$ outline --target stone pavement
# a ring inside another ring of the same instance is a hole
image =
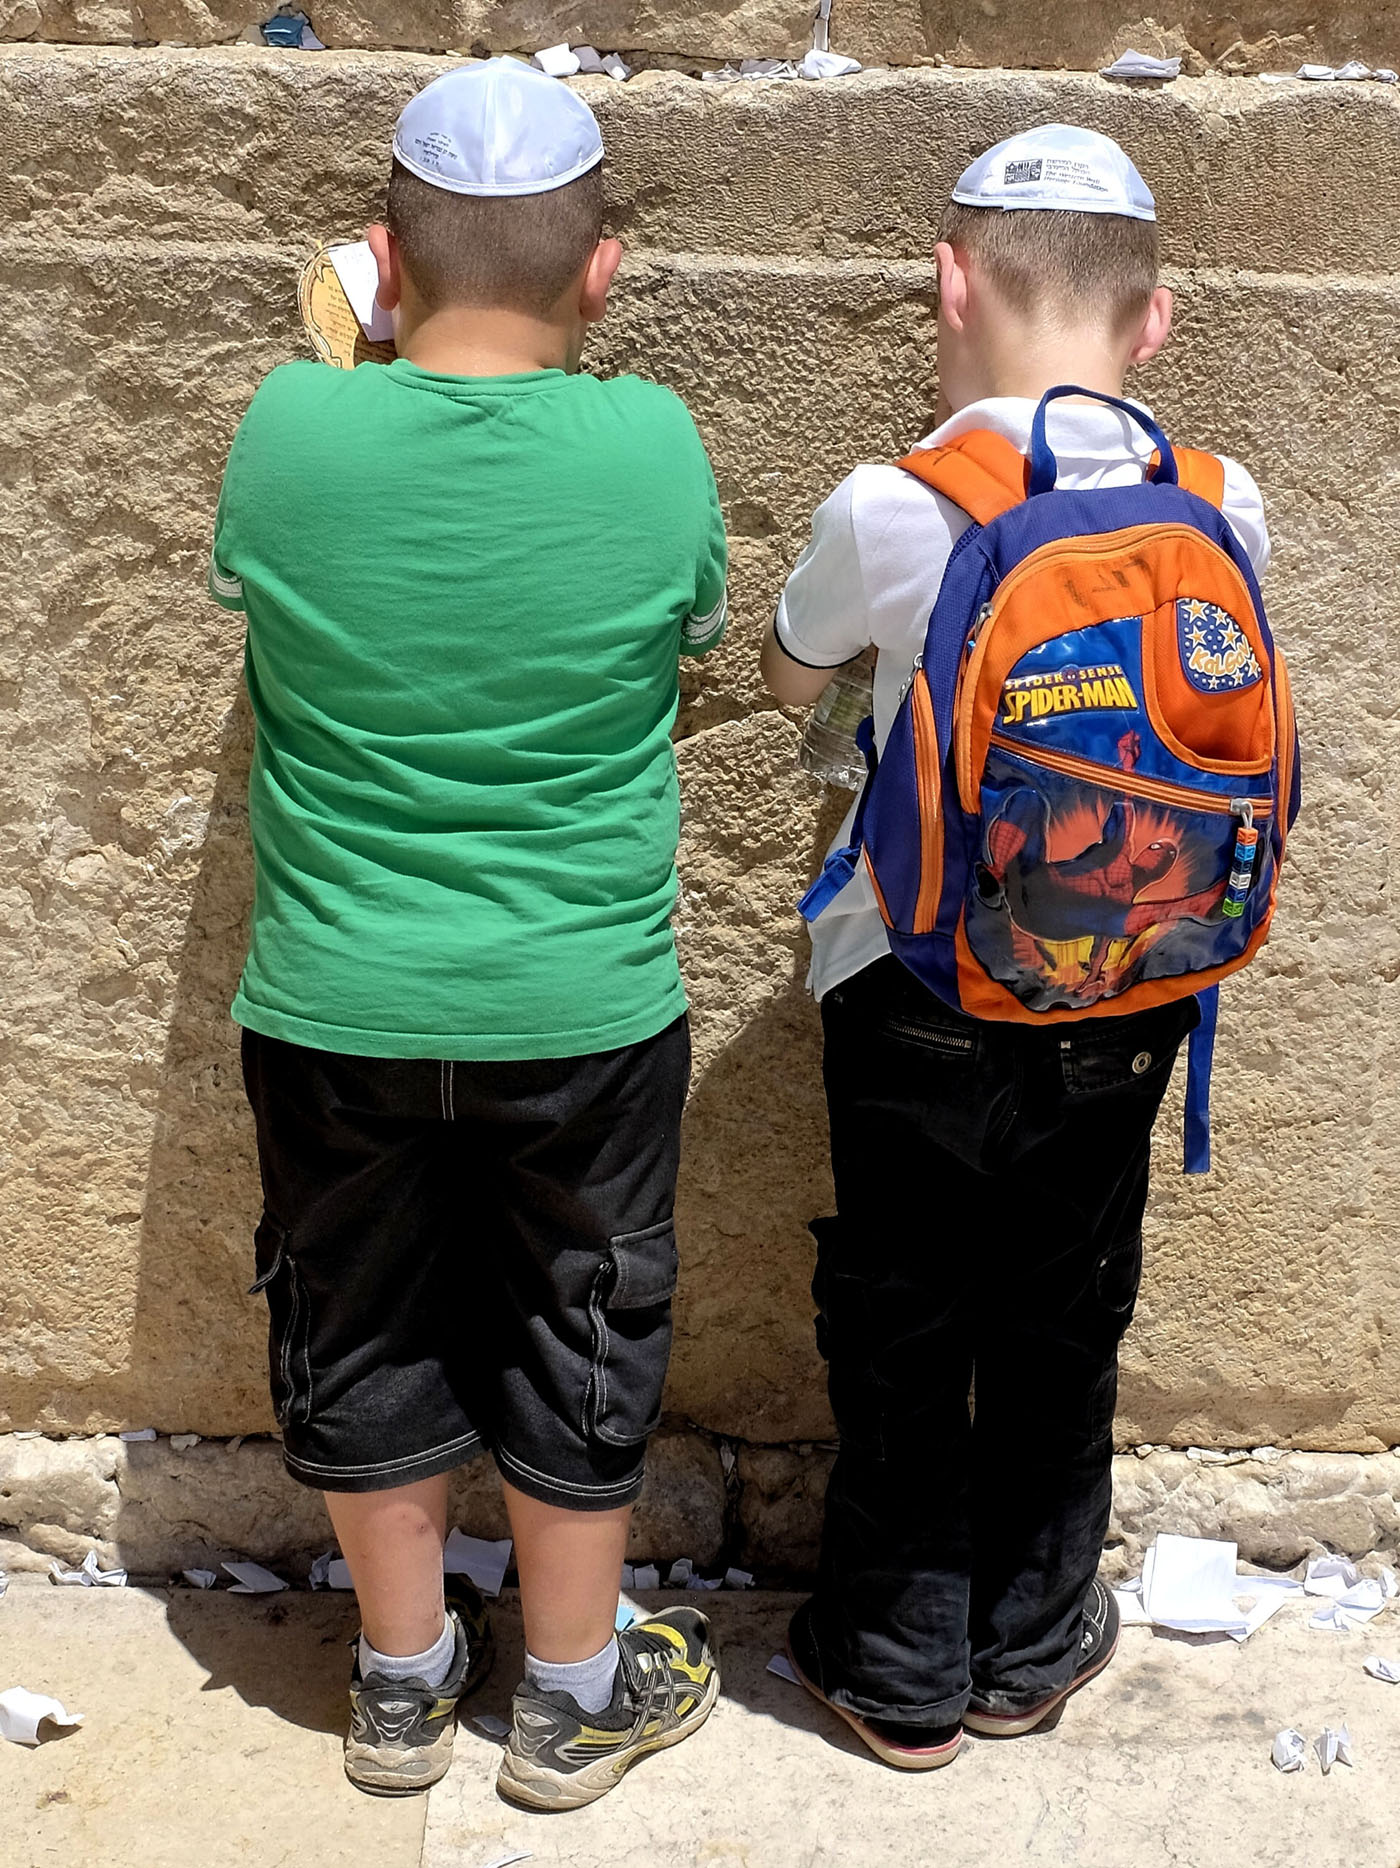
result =
[[[384,1803],[351,1792],[339,1771],[345,1654],[355,1614],[348,1598],[294,1594],[262,1599],[144,1590],[77,1593],[21,1578],[0,1605],[0,1682],[51,1691],[88,1716],[86,1726],[33,1752],[0,1745],[0,1863],[14,1868],[349,1868],[480,1868],[525,1849],[539,1868],[999,1868],[1006,1861],[1108,1868],[1396,1868],[1400,1860],[1400,1692],[1363,1675],[1366,1653],[1400,1654],[1400,1620],[1385,1617],[1369,1631],[1342,1637],[1306,1631],[1302,1610],[1286,1610],[1245,1648],[1129,1630],[1111,1674],[1071,1703],[1055,1733],[1004,1743],[972,1740],[952,1769],[916,1779],[885,1770],[801,1690],[765,1673],[794,1598],[766,1594],[711,1596],[725,1666],[726,1692],[704,1735],[646,1764],[600,1805],[565,1817],[524,1816],[498,1801],[492,1787],[495,1747],[463,1721],[453,1773],[428,1799]],[[1273,1731],[1292,1723],[1309,1734],[1345,1719],[1355,1739],[1357,1768],[1282,1778],[1268,1762]],[[497,1607],[503,1657],[477,1708],[502,1714],[519,1664],[519,1614],[511,1596]]]

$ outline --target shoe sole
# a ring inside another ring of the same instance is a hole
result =
[[[963,1723],[968,1730],[987,1737],[1012,1737],[1024,1735],[1036,1729],[1063,1707],[1075,1693],[1098,1677],[1108,1666],[1117,1652],[1119,1637],[1116,1633],[1113,1643],[1091,1668],[1079,1675],[1063,1690],[1038,1706],[1020,1714],[997,1715],[980,1713],[970,1708],[964,1713]]]
[[[446,1775],[451,1765],[455,1719],[432,1746],[408,1748],[391,1746],[347,1745],[344,1762],[346,1778],[357,1788],[371,1795],[392,1797],[420,1794]]]
[[[451,1764],[456,1721],[456,1710],[438,1740],[432,1746],[412,1748],[360,1745],[347,1738],[344,1756],[345,1775],[352,1785],[370,1795],[389,1797],[420,1795],[445,1776]],[[483,1684],[495,1659],[494,1633],[488,1628],[479,1660],[470,1665],[457,1700],[458,1707]]]
[[[720,1675],[716,1666],[700,1703],[671,1731],[635,1746],[620,1758],[613,1756],[575,1772],[560,1772],[519,1757],[507,1747],[497,1778],[497,1791],[509,1801],[534,1810],[555,1811],[578,1808],[594,1802],[612,1790],[638,1761],[651,1754],[673,1747],[698,1730],[710,1716],[720,1691]]]
[[[806,1676],[795,1655],[790,1638],[786,1643],[787,1657],[800,1684],[816,1699],[845,1722],[877,1758],[894,1768],[911,1772],[930,1771],[952,1763],[961,1749],[962,1733],[941,1747],[916,1750],[889,1745],[857,1715],[830,1701],[817,1685]]]

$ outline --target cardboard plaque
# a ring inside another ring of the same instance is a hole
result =
[[[330,245],[320,247],[304,268],[299,283],[299,304],[302,320],[317,357],[337,367],[351,369],[364,362],[389,363],[397,354],[392,341],[374,342],[367,338],[356,316],[330,258]]]

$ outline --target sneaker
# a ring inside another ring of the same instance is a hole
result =
[[[613,1788],[628,1769],[642,1757],[679,1743],[706,1722],[719,1692],[720,1674],[708,1642],[709,1622],[698,1610],[681,1607],[665,1610],[618,1633],[620,1664],[611,1705],[596,1713],[585,1713],[568,1693],[543,1693],[524,1682],[513,1697],[511,1730],[497,1780],[498,1791],[509,1800],[535,1809],[562,1810],[589,1804]]]
[[[940,1726],[919,1726],[863,1717],[830,1700],[817,1682],[820,1677],[820,1661],[811,1628],[810,1601],[797,1610],[789,1625],[786,1653],[799,1681],[813,1696],[844,1720],[878,1758],[897,1769],[925,1772],[952,1763],[962,1745],[963,1727],[957,1722]]]
[[[457,1703],[481,1685],[493,1660],[494,1646],[487,1612],[480,1596],[463,1578],[448,1578],[447,1613],[456,1633],[453,1660],[446,1679],[436,1689],[417,1679],[395,1680],[378,1673],[359,1674],[358,1638],[352,1644],[355,1656],[350,1687],[351,1716],[344,1757],[346,1776],[359,1788],[376,1795],[406,1795],[423,1791],[442,1777],[451,1765]]]
[[[1029,1708],[1005,1704],[1012,1696],[997,1693],[973,1694],[964,1718],[967,1728],[982,1735],[1012,1737],[1030,1732],[1059,1711],[1072,1694],[1095,1678],[1107,1667],[1116,1652],[1120,1628],[1119,1609],[1111,1591],[1095,1578],[1086,1597],[1079,1660],[1070,1683]]]

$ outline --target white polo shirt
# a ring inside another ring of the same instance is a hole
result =
[[[877,745],[882,751],[901,695],[920,652],[951,548],[969,522],[963,511],[898,467],[862,464],[852,472],[814,514],[812,536],[787,583],[777,608],[776,631],[782,649],[805,666],[836,668],[875,644],[874,714]],[[1154,444],[1127,415],[1104,404],[1057,402],[1048,411],[1047,436],[1059,464],[1059,485],[1071,488],[1129,485],[1141,479]],[[890,951],[864,865],[811,927],[812,958],[808,984],[816,998]],[[988,398],[969,405],[916,445],[930,448],[971,429],[990,429],[1027,453],[1036,402],[1021,398]],[[1270,550],[1261,497],[1250,474],[1224,456],[1224,511],[1259,575],[1267,568]],[[832,847],[848,843],[854,803]]]

